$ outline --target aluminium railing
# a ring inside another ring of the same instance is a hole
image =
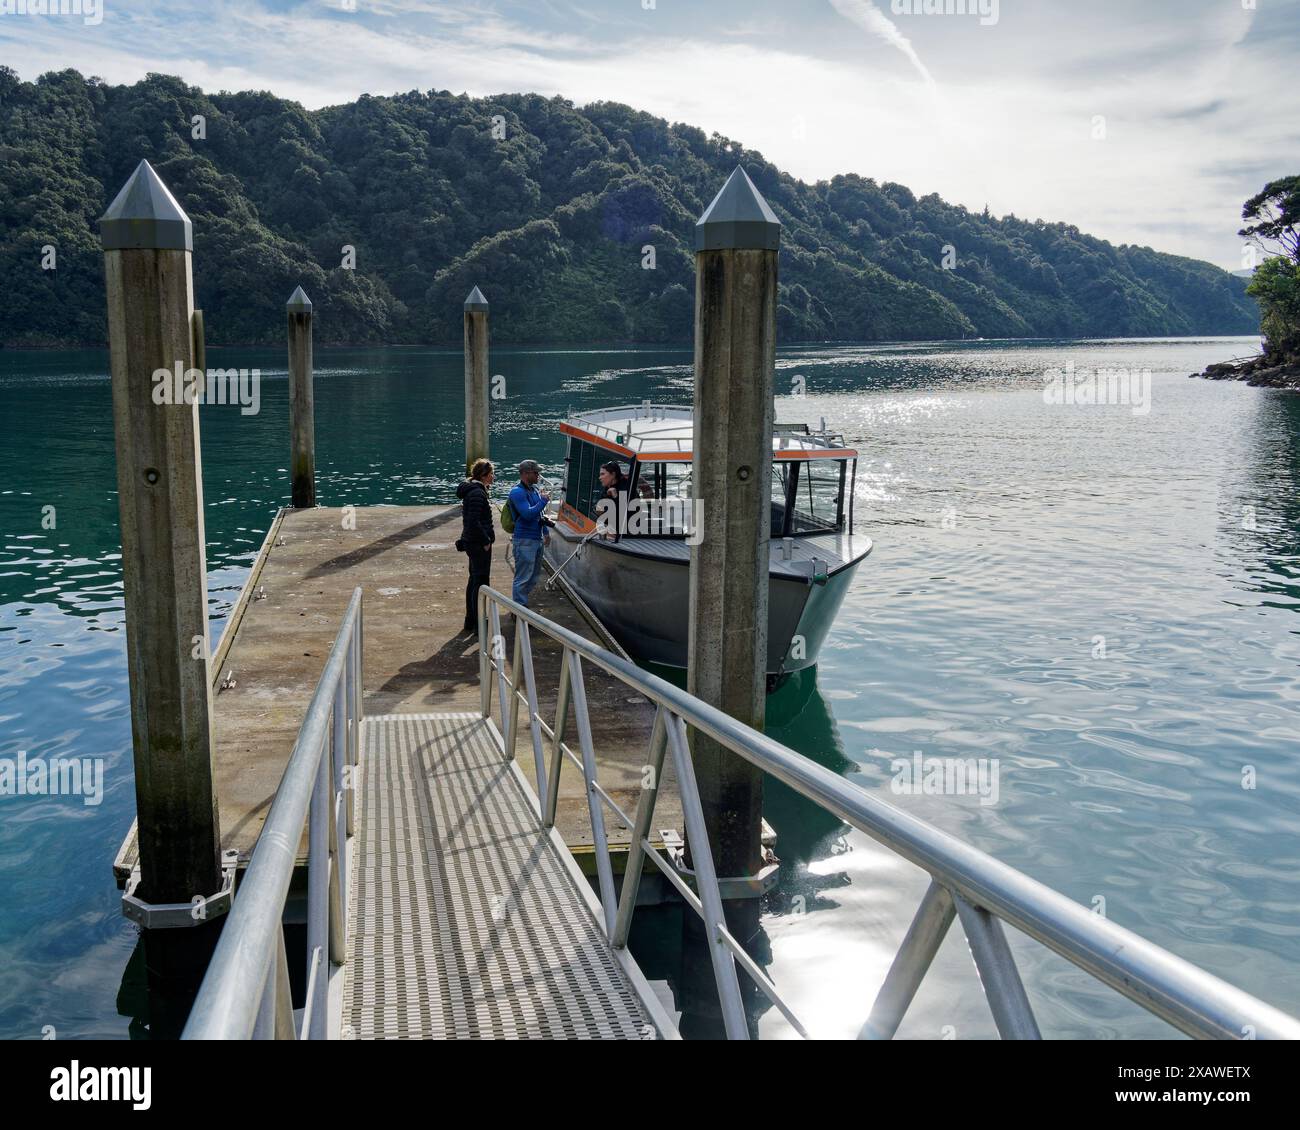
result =
[[[561,769],[566,760],[578,768],[585,782],[605,934],[617,949],[627,945],[643,864],[652,862],[704,922],[726,1035],[744,1040],[749,1034],[737,973],[738,965],[801,1035],[808,1034],[771,981],[728,930],[688,746],[688,731],[704,734],[928,873],[931,880],[858,1038],[892,1039],[955,918],[960,921],[1001,1038],[1038,1039],[1040,1032],[1003,928],[1012,926],[1186,1034],[1207,1039],[1300,1038],[1300,1022],[918,818],[896,808],[818,764],[486,586],[479,597],[481,715],[490,719],[494,682],[507,754],[513,756],[523,707],[530,736],[543,824],[554,826]],[[632,817],[600,786],[583,674],[584,662],[599,668],[646,697],[656,708],[646,764],[651,768]],[[651,845],[649,837],[666,753],[672,756],[695,875],[695,889]],[[561,662],[554,725],[547,724],[539,708],[530,634],[534,629],[561,646]],[[605,823],[605,808],[632,834],[621,893],[616,897]],[[501,612],[515,620],[513,660],[507,673]],[[578,753],[564,739],[571,705],[576,722]],[[549,741],[551,757],[548,771],[543,740]]]
[[[363,707],[362,681],[363,629],[362,589],[355,588],[331,653],[318,682],[281,781],[184,1030],[182,1039],[327,1039],[331,1030],[328,1000],[329,969],[345,963],[350,838],[354,833],[352,778],[357,768]],[[296,1033],[282,920],[304,827],[308,832],[306,991],[300,1031]]]

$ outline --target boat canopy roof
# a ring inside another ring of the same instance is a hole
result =
[[[595,444],[621,455],[644,461],[690,461],[692,454],[693,410],[688,406],[645,403],[574,414],[560,427],[563,433]],[[774,459],[853,459],[858,452],[845,446],[842,435],[803,425],[780,424],[774,428],[772,442]]]

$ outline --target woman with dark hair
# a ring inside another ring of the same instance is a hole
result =
[[[608,498],[618,502],[618,491],[626,489],[626,481],[618,462],[610,461],[601,465],[599,472],[599,478],[602,488],[602,497]]]
[[[603,508],[608,517],[605,524],[609,527],[602,536],[617,540],[621,523],[620,509],[622,505],[619,494],[627,489],[628,484],[619,464],[614,461],[609,461],[601,465],[598,474],[601,490],[600,499],[614,502],[615,509]]]
[[[472,465],[470,477],[457,487],[457,497],[462,501],[463,525],[461,538],[456,547],[468,555],[469,577],[466,592],[466,613],[464,632],[477,630],[477,606],[479,589],[490,582],[491,555],[495,534],[488,491],[494,480],[494,468],[492,462],[480,458]]]

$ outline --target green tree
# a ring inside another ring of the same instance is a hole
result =
[[[1300,363],[1300,264],[1283,255],[1264,261],[1255,274],[1247,291],[1260,302],[1265,356],[1271,364]]]
[[[1251,222],[1238,233],[1272,256],[1257,269],[1247,291],[1260,302],[1265,357],[1272,364],[1300,363],[1300,176],[1289,176],[1272,181],[1244,204],[1242,218]]]
[[[1300,262],[1300,174],[1273,180],[1244,204],[1242,215],[1244,219],[1252,222],[1239,231],[1239,235],[1247,238],[1269,254],[1286,256],[1295,262]]]

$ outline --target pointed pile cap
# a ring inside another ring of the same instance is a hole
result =
[[[102,246],[104,250],[119,249],[172,249],[192,251],[192,226],[190,220],[147,160],[142,160],[100,220]]]
[[[468,296],[463,307],[467,311],[487,311],[489,307],[488,301],[482,293],[478,286],[475,286]]]
[[[310,312],[312,309],[312,303],[301,286],[298,286],[291,296],[286,305],[286,309],[290,312]]]
[[[742,167],[738,166],[697,222],[695,229],[695,247],[697,251],[721,249],[752,249],[779,250],[781,223]]]

